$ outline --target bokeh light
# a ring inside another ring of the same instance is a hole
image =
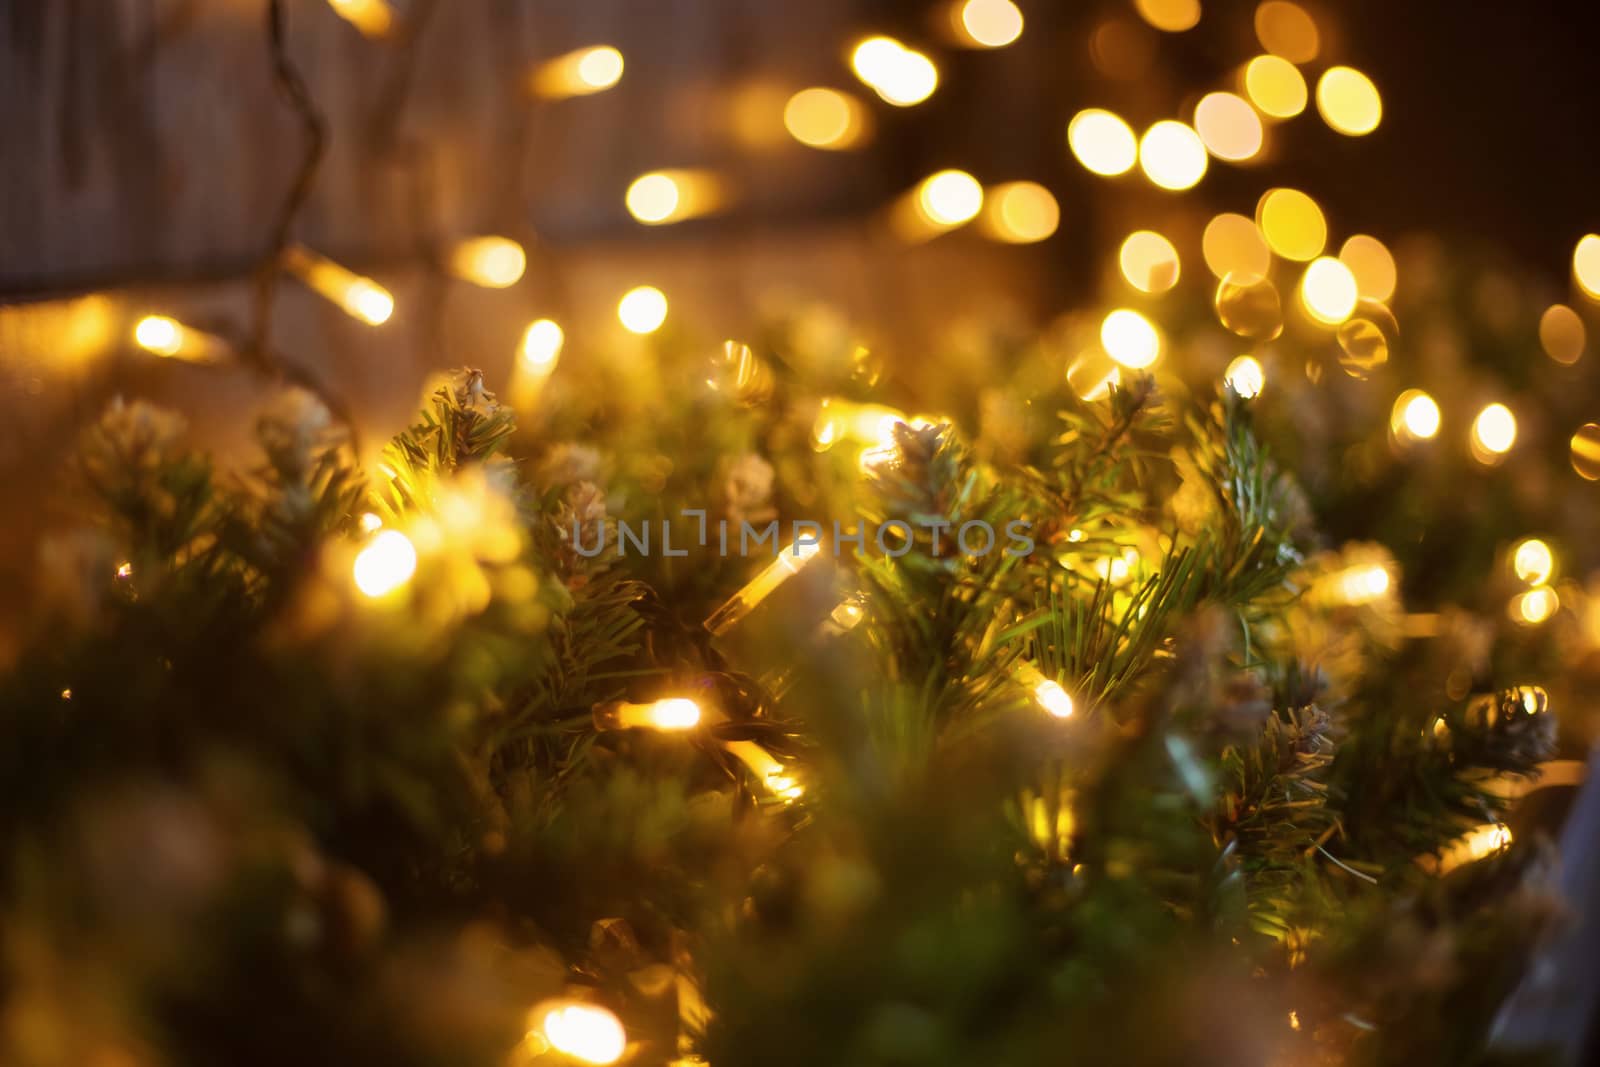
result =
[[[1257,342],[1273,340],[1282,332],[1283,324],[1282,300],[1277,288],[1270,279],[1259,275],[1241,272],[1230,272],[1220,280],[1214,299],[1214,307],[1221,325],[1237,335]]]
[[[1339,260],[1331,257],[1321,257],[1310,263],[1303,275],[1300,290],[1302,304],[1313,319],[1326,325],[1337,325],[1348,319],[1355,309],[1359,296],[1355,278],[1347,266]]]
[[[877,36],[862,40],[851,53],[851,65],[858,78],[890,105],[906,107],[920,103],[932,95],[938,85],[938,70],[929,57],[889,37]]]
[[[1087,109],[1076,114],[1068,124],[1068,141],[1072,153],[1087,170],[1102,176],[1116,176],[1128,172],[1138,159],[1139,149],[1138,142],[1132,130],[1125,121],[1112,112],[1101,109]]]
[[[469,282],[488,288],[506,288],[521,280],[526,268],[526,255],[522,245],[508,238],[490,235],[468,239],[458,243],[451,252],[450,265],[452,273]]]
[[[1549,581],[1554,571],[1554,556],[1550,548],[1544,541],[1537,538],[1527,538],[1517,543],[1513,548],[1511,554],[1512,569],[1517,578],[1531,585],[1542,585]]]
[[[417,553],[409,539],[397,530],[382,530],[356,557],[351,571],[355,585],[362,594],[370,598],[380,598],[399,588],[411,579],[417,565]]]
[[[588,95],[604,91],[616,85],[624,74],[624,57],[616,48],[606,45],[598,45],[575,50],[541,64],[532,74],[531,85],[535,94],[552,100]]]
[[[1055,233],[1059,225],[1060,209],[1055,197],[1044,186],[1028,181],[1016,181],[993,186],[983,193],[983,231],[987,236],[1007,243],[1022,244],[1042,241]]]
[[[1349,318],[1338,327],[1337,338],[1341,350],[1339,358],[1341,369],[1352,378],[1363,381],[1387,362],[1399,336],[1398,323],[1385,304],[1361,297]]]
[[[521,347],[523,360],[531,369],[545,377],[554,369],[564,343],[564,332],[559,324],[549,319],[539,319],[530,324],[524,335]]]
[[[1378,128],[1382,115],[1381,98],[1376,86],[1366,75],[1350,67],[1336,66],[1324,72],[1317,84],[1316,99],[1318,110],[1329,127],[1340,133],[1350,136],[1362,136]]]
[[[1134,6],[1140,16],[1150,25],[1156,29],[1171,33],[1183,32],[1195,26],[1201,17],[1201,6],[1199,0],[1134,0]]]
[[[1590,422],[1582,425],[1573,435],[1570,441],[1570,459],[1573,469],[1580,477],[1590,481],[1600,481],[1600,424]]]
[[[1558,303],[1548,308],[1541,316],[1538,329],[1541,346],[1550,359],[1562,364],[1569,365],[1577,362],[1582,356],[1586,343],[1586,329],[1580,316],[1570,307]]]
[[[1180,274],[1180,260],[1176,249],[1166,237],[1153,231],[1137,231],[1124,240],[1119,252],[1119,265],[1122,274],[1131,285],[1146,293],[1164,292],[1176,285]]]
[[[1209,270],[1219,279],[1231,273],[1265,276],[1271,265],[1271,252],[1258,227],[1252,219],[1236,213],[1223,213],[1214,217],[1207,223],[1202,236],[1202,254]]]
[[[637,287],[627,292],[620,300],[618,306],[618,319],[629,332],[641,335],[653,333],[663,325],[668,313],[668,300],[658,288],[646,285]]]
[[[1441,412],[1435,400],[1423,390],[1414,388],[1403,391],[1396,400],[1391,413],[1391,428],[1397,437],[1419,440],[1427,440],[1436,436],[1441,426]]]
[[[1237,395],[1247,399],[1257,397],[1265,386],[1265,372],[1260,362],[1250,355],[1242,355],[1231,361],[1225,372],[1224,379]]]
[[[810,147],[828,150],[845,150],[861,144],[870,128],[865,108],[853,97],[837,90],[821,87],[814,87],[799,91],[789,98],[784,109],[784,126],[795,140]]]
[[[1296,67],[1286,59],[1275,55],[1263,55],[1252,59],[1244,69],[1243,84],[1247,97],[1263,114],[1280,119],[1291,118],[1301,113],[1306,106],[1308,93],[1304,78]]]
[[[1195,129],[1208,151],[1219,159],[1236,162],[1254,158],[1262,149],[1264,133],[1259,115],[1248,102],[1233,93],[1213,92],[1203,97],[1196,106],[1194,123]]]
[[[957,8],[956,27],[964,43],[974,47],[1000,48],[1015,42],[1023,32],[1024,22],[1022,13],[1011,0],[964,0]]]
[[[1560,609],[1560,600],[1555,590],[1547,586],[1539,586],[1513,598],[1509,609],[1512,618],[1516,621],[1530,625],[1539,625],[1549,620]]]
[[[1263,195],[1257,205],[1256,222],[1271,249],[1283,258],[1299,261],[1310,261],[1322,253],[1327,238],[1327,226],[1322,211],[1311,197],[1298,190],[1287,188],[1273,188]]]
[[[1302,7],[1286,0],[1266,0],[1258,5],[1254,17],[1255,32],[1261,45],[1267,52],[1281,57],[1293,63],[1302,64],[1310,62],[1317,57],[1320,47],[1320,37],[1315,21]]]
[[[1480,458],[1503,455],[1513,447],[1517,434],[1517,422],[1511,410],[1501,403],[1491,403],[1483,408],[1474,420],[1471,432],[1474,454]]]
[[[1144,369],[1154,364],[1160,355],[1161,341],[1159,332],[1142,314],[1130,309],[1117,309],[1109,313],[1103,320],[1100,335],[1105,352],[1118,363],[1132,369]]]
[[[137,344],[151,353],[166,357],[177,356],[183,347],[185,329],[174,319],[168,316],[152,315],[141,318],[136,325],[134,335]]]
[[[1390,302],[1397,286],[1397,268],[1392,255],[1382,241],[1369,235],[1357,234],[1347,239],[1340,249],[1338,258],[1347,266],[1355,277],[1359,293],[1364,298],[1384,303]]]
[[[626,1032],[614,1013],[597,1005],[575,1002],[552,1008],[544,1013],[541,1022],[542,1035],[552,1049],[564,1055],[589,1064],[608,1065],[621,1058],[627,1046]]]
[[[1205,174],[1209,162],[1206,147],[1197,133],[1186,124],[1173,120],[1162,120],[1151,126],[1140,140],[1138,154],[1140,165],[1147,177],[1160,188],[1177,191],[1193,187]]]
[[[1580,239],[1575,248],[1573,258],[1574,277],[1578,285],[1589,297],[1600,300],[1600,235],[1588,234]]]

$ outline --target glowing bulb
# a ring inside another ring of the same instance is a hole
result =
[[[547,376],[555,368],[564,342],[564,330],[551,319],[539,319],[530,324],[524,335],[521,348],[523,359],[530,368],[543,376]]]
[[[1333,577],[1333,596],[1338,602],[1354,605],[1369,603],[1379,599],[1389,592],[1392,582],[1391,576],[1387,568],[1378,563],[1347,568]]]
[[[1588,234],[1581,238],[1575,248],[1573,259],[1574,277],[1582,291],[1590,297],[1600,301],[1600,235]]]
[[[938,70],[927,56],[888,37],[879,36],[866,39],[857,45],[851,56],[852,67],[858,78],[876,92],[885,102],[902,107],[915,105],[927,99],[938,86]]]
[[[417,553],[409,539],[397,530],[383,530],[356,557],[353,568],[353,579],[358,589],[369,598],[380,598],[404,585],[414,574],[417,564]]]
[[[1024,20],[1021,12],[1011,0],[965,0],[958,9],[957,27],[964,42],[972,46],[987,48],[1000,48],[1015,42],[1022,35]]]
[[[118,566],[114,573],[116,578],[125,580],[131,577],[133,573],[133,566],[131,562],[125,561]]]
[[[1086,169],[1100,176],[1116,176],[1128,172],[1137,161],[1139,152],[1138,142],[1132,130],[1125,121],[1112,112],[1101,109],[1090,109],[1078,112],[1070,122],[1068,128],[1068,142],[1072,153]]]
[[[1175,120],[1163,120],[1152,125],[1140,140],[1138,153],[1140,165],[1149,179],[1160,188],[1177,191],[1191,188],[1201,180],[1207,170],[1208,154],[1200,136],[1189,126]]]
[[[638,220],[648,224],[664,222],[672,218],[679,206],[680,196],[676,182],[669,176],[663,173],[651,173],[636,179],[629,187],[626,194],[626,205],[630,213]]]
[[[1176,249],[1166,237],[1152,231],[1136,231],[1122,243],[1119,253],[1119,269],[1130,284],[1141,291],[1148,293],[1164,292],[1176,285],[1180,274],[1180,262]]]
[[[1100,335],[1103,348],[1116,362],[1132,369],[1144,369],[1154,364],[1160,355],[1161,344],[1159,332],[1144,316],[1131,309],[1118,309],[1109,313],[1103,320]]]
[[[1327,227],[1322,211],[1310,196],[1297,190],[1286,188],[1273,188],[1263,195],[1257,205],[1256,222],[1271,249],[1283,258],[1299,261],[1310,261],[1321,253],[1326,243]]]
[[[1355,278],[1347,266],[1339,260],[1329,257],[1321,257],[1309,264],[1303,276],[1300,291],[1303,304],[1312,318],[1326,325],[1336,325],[1348,319],[1355,309],[1359,296]]]
[[[393,12],[386,0],[329,0],[330,5],[337,14],[358,29],[365,37],[379,38],[386,36],[391,30],[395,21]]]
[[[628,291],[618,303],[618,319],[629,332],[641,335],[652,334],[664,324],[668,311],[668,300],[660,290],[650,286],[641,286]]]
[[[361,515],[359,520],[361,528],[366,532],[373,533],[382,528],[383,524],[382,518],[377,514],[370,512],[366,512]]]
[[[683,169],[646,173],[630,184],[625,196],[626,207],[634,218],[647,225],[666,224],[708,214],[721,207],[726,198],[723,183],[717,176],[707,171]]]
[[[1263,55],[1253,59],[1246,65],[1243,76],[1243,86],[1250,101],[1264,114],[1274,118],[1285,119],[1300,114],[1307,104],[1307,88],[1303,77],[1295,66],[1284,58],[1274,55]]]
[[[1035,685],[1033,692],[1034,697],[1047,712],[1056,718],[1068,718],[1074,713],[1074,704],[1069,694],[1055,681],[1046,679]]]
[[[1529,538],[1517,543],[1512,552],[1512,563],[1514,572],[1519,579],[1531,585],[1543,585],[1548,581],[1554,571],[1554,559],[1552,551],[1546,543],[1536,538]]]
[[[1340,133],[1350,136],[1359,136],[1372,132],[1380,124],[1382,113],[1381,98],[1375,85],[1366,75],[1350,67],[1336,66],[1326,70],[1319,80],[1316,90],[1317,109],[1329,127]]]
[[[699,725],[702,715],[701,707],[692,699],[679,697],[663,699],[648,703],[633,703],[619,700],[596,705],[592,711],[596,729],[605,730],[644,728],[666,731],[687,731]]]
[[[176,356],[183,347],[183,327],[175,320],[166,316],[146,316],[137,323],[135,330],[135,339],[140,346],[155,354],[168,357]]]
[[[615,86],[623,76],[624,62],[622,54],[614,47],[602,45],[582,48],[551,59],[537,67],[529,81],[533,92],[548,99],[560,99],[597,93]]]
[[[868,129],[868,119],[864,107],[853,97],[833,89],[817,87],[802,90],[791,97],[784,107],[784,126],[796,140],[810,147],[831,150],[841,150],[853,147],[862,141]]]
[[[1441,415],[1439,407],[1430,395],[1419,389],[1406,389],[1396,400],[1391,417],[1391,427],[1397,434],[1420,440],[1432,439],[1438,432],[1441,425]]]
[[[1230,363],[1225,372],[1224,379],[1238,396],[1247,399],[1257,397],[1265,386],[1265,372],[1259,361],[1248,354],[1236,358]]]
[[[1490,455],[1500,455],[1509,451],[1515,442],[1517,431],[1516,419],[1510,409],[1499,403],[1491,403],[1481,410],[1474,421],[1472,428],[1472,437],[1474,444]]]
[[[1397,283],[1397,271],[1393,256],[1381,241],[1372,236],[1357,234],[1346,240],[1340,249],[1338,257],[1354,275],[1361,298],[1386,303],[1393,297]]]
[[[1046,187],[1027,181],[1017,181],[993,186],[984,193],[983,232],[988,236],[1006,243],[1021,244],[1042,241],[1055,233],[1059,225],[1060,211],[1056,200]]]
[[[983,192],[978,182],[968,173],[957,170],[945,170],[930,176],[919,187],[918,202],[926,217],[937,225],[953,227],[964,223],[975,217],[982,208]]]
[[[565,1055],[589,1064],[604,1065],[615,1063],[627,1048],[626,1032],[618,1018],[606,1008],[591,1004],[574,1002],[547,1010],[543,1016],[541,1030],[550,1047]]]
[[[463,279],[486,288],[506,288],[521,280],[526,268],[526,255],[521,245],[514,240],[497,236],[484,236],[461,241],[451,252],[449,263],[452,272]]]
[[[1264,134],[1259,114],[1248,102],[1235,94],[1224,92],[1214,92],[1202,97],[1196,108],[1194,125],[1198,135],[1212,155],[1227,161],[1243,161],[1253,157],[1262,149]]]
[[[1539,625],[1549,620],[1559,610],[1560,600],[1554,589],[1548,586],[1538,586],[1513,598],[1509,607],[1509,612],[1513,620],[1530,625]]]
[[[1141,17],[1152,27],[1165,32],[1176,33],[1186,31],[1198,23],[1202,12],[1199,0],[1135,0],[1134,6]]]
[[[371,325],[382,325],[392,316],[395,305],[392,295],[373,280],[356,275],[340,265],[298,244],[284,252],[284,266],[309,287],[340,307],[348,314]]]

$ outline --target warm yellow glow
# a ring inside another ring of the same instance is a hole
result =
[[[1209,270],[1220,279],[1231,273],[1265,277],[1271,265],[1271,252],[1254,221],[1242,215],[1230,213],[1216,215],[1209,221],[1202,235],[1202,254]]]
[[[1508,848],[1513,840],[1511,829],[1502,823],[1486,823],[1473,829],[1441,848],[1437,856],[1429,855],[1419,859],[1420,865],[1437,875],[1444,875],[1465,865],[1485,859]]]
[[[784,108],[784,124],[791,136],[801,143],[811,147],[829,150],[844,150],[855,146],[863,141],[869,129],[869,120],[865,109],[855,97],[833,89],[816,87],[802,90],[791,96]]]
[[[1281,120],[1301,114],[1307,104],[1307,87],[1303,77],[1295,66],[1284,58],[1274,55],[1263,55],[1253,59],[1246,65],[1243,76],[1243,85],[1248,99],[1264,114]]]
[[[392,30],[395,20],[393,11],[387,0],[329,0],[330,5],[336,13],[354,26],[365,36],[375,38],[384,37]]]
[[[1022,35],[1024,23],[1022,13],[1011,0],[964,0],[956,9],[955,28],[962,42],[970,47],[1001,48],[1014,42]]]
[[[861,41],[852,52],[851,65],[858,78],[877,93],[885,102],[902,107],[918,104],[932,95],[938,84],[938,69],[927,56],[889,37],[877,36]]]
[[[1265,372],[1260,362],[1250,355],[1242,355],[1232,360],[1225,372],[1224,379],[1237,395],[1247,399],[1257,397],[1265,386]]]
[[[1574,277],[1581,290],[1591,298],[1600,300],[1600,235],[1588,234],[1581,238],[1575,247],[1573,259]]]
[[[1190,188],[1199,182],[1206,172],[1208,161],[1206,148],[1199,135],[1186,124],[1173,120],[1164,120],[1151,125],[1139,142],[1139,162],[1147,177],[1158,187],[1176,191]]]
[[[778,551],[774,560],[717,609],[703,624],[706,630],[714,636],[721,636],[749,615],[751,611],[793,576],[801,572],[821,550],[821,542],[810,538],[799,538]]]
[[[1542,585],[1548,582],[1554,571],[1554,556],[1548,545],[1542,540],[1535,538],[1529,538],[1516,543],[1511,554],[1513,571],[1519,579],[1531,585]]]
[[[114,574],[116,578],[125,580],[132,576],[133,572],[133,564],[129,561],[125,561],[115,569]]]
[[[1590,422],[1583,425],[1575,432],[1570,441],[1571,464],[1577,474],[1588,481],[1600,481],[1600,424]]]
[[[724,184],[718,176],[706,170],[681,169],[651,172],[641,176],[631,183],[625,195],[626,208],[635,219],[648,225],[675,223],[714,212],[724,204],[727,198]]]
[[[1326,325],[1337,325],[1345,321],[1355,310],[1359,296],[1354,275],[1342,261],[1329,257],[1322,257],[1310,262],[1303,276],[1300,291],[1302,302],[1308,313],[1315,320]]]
[[[1392,578],[1388,569],[1379,563],[1349,567],[1335,576],[1332,589],[1333,596],[1340,602],[1351,605],[1369,603],[1382,597],[1389,592],[1392,582]]]
[[[148,351],[158,355],[170,357],[175,356],[182,350],[184,338],[184,328],[175,320],[166,316],[146,316],[137,323],[134,334],[137,343]]]
[[[804,788],[787,769],[784,765],[754,741],[738,740],[723,743],[724,749],[741,761],[772,794],[786,801],[793,801],[803,795]]]
[[[1081,353],[1069,362],[1066,373],[1068,383],[1078,397],[1087,401],[1103,401],[1111,388],[1121,384],[1121,369],[1113,359],[1100,348],[1092,348]]]
[[[514,240],[498,236],[483,236],[465,240],[457,244],[451,252],[449,263],[452,273],[469,282],[488,288],[506,288],[521,280],[526,268],[526,255],[522,246]]]
[[[1047,712],[1056,718],[1068,718],[1074,713],[1074,704],[1069,694],[1055,681],[1047,679],[1035,686],[1033,691],[1034,697]]]
[[[1317,84],[1316,99],[1318,110],[1329,127],[1340,133],[1351,136],[1360,136],[1371,132],[1379,126],[1382,114],[1381,98],[1375,85],[1366,75],[1350,67],[1336,66],[1324,72]]]
[[[1340,347],[1339,365],[1345,373],[1358,380],[1366,380],[1378,368],[1387,363],[1391,348],[1399,337],[1398,323],[1385,305],[1372,300],[1363,298],[1358,300],[1352,316],[1338,327],[1336,336]]]
[[[1283,311],[1281,298],[1277,288],[1269,279],[1255,274],[1231,272],[1220,280],[1214,298],[1214,308],[1221,324],[1235,334],[1253,341],[1268,341],[1277,337],[1283,330]]]
[[[530,81],[532,89],[536,94],[549,99],[560,99],[597,93],[615,86],[624,74],[624,58],[615,47],[601,45],[582,48],[552,59],[540,65],[534,72]]]
[[[1137,231],[1124,240],[1119,253],[1119,265],[1122,273],[1129,283],[1143,292],[1152,293],[1165,292],[1177,284],[1180,272],[1180,261],[1177,251],[1167,237],[1152,231]]]
[[[1393,296],[1397,282],[1397,271],[1393,256],[1381,241],[1369,235],[1357,234],[1346,240],[1340,250],[1338,258],[1349,268],[1356,280],[1358,291],[1361,297],[1387,304]]]
[[[1397,397],[1391,413],[1391,427],[1397,436],[1404,436],[1419,440],[1432,439],[1438,432],[1441,425],[1441,415],[1439,407],[1430,395],[1419,389],[1407,389]]]
[[[1186,31],[1197,24],[1201,16],[1200,0],[1135,0],[1134,6],[1141,17],[1150,25],[1158,30],[1174,33]]]
[[[983,205],[983,189],[973,176],[960,170],[945,170],[932,175],[920,184],[917,191],[917,202],[924,216],[935,225],[946,227],[958,226],[976,217]]]
[[[539,319],[530,324],[524,335],[521,346],[522,357],[526,365],[542,377],[552,372],[558,360],[564,341],[564,332],[559,324],[549,319]]]
[[[1509,451],[1515,443],[1517,432],[1517,421],[1509,408],[1499,403],[1491,403],[1480,411],[1472,426],[1472,439],[1475,446],[1490,455],[1500,455]]]
[[[1514,621],[1530,625],[1539,625],[1549,620],[1560,609],[1560,600],[1555,590],[1548,586],[1540,586],[1513,597],[1508,611]]]
[[[1270,248],[1285,259],[1308,262],[1321,254],[1327,240],[1327,226],[1322,211],[1311,197],[1295,189],[1273,188],[1263,195],[1257,206],[1256,221]]]
[[[1138,143],[1132,130],[1125,121],[1112,112],[1101,109],[1087,109],[1076,114],[1068,125],[1068,142],[1072,153],[1085,168],[1098,175],[1113,176],[1124,174],[1133,167],[1138,158]]]
[[[665,731],[687,731],[699,725],[703,714],[699,704],[692,699],[679,697],[663,699],[648,703],[633,703],[619,700],[595,706],[594,719],[597,728],[605,730],[643,728]]]
[[[1266,51],[1294,63],[1307,63],[1315,59],[1319,51],[1320,43],[1317,27],[1310,15],[1298,5],[1287,0],[1266,0],[1257,6],[1254,21],[1257,38]]]
[[[1055,197],[1044,186],[1028,181],[1016,181],[993,186],[984,193],[984,206],[981,227],[986,236],[1008,243],[1021,244],[1042,241],[1055,233],[1059,225],[1060,211]]]
[[[1100,337],[1105,351],[1118,363],[1132,369],[1142,369],[1153,365],[1160,356],[1161,344],[1159,332],[1142,314],[1130,309],[1118,309],[1109,313],[1102,322]]]
[[[621,1058],[627,1046],[626,1034],[620,1020],[610,1011],[597,1005],[579,1002],[573,1002],[551,1008],[543,1013],[540,1026],[544,1040],[557,1052],[589,1064],[605,1065],[614,1063]]]
[[[1542,348],[1549,357],[1559,363],[1569,365],[1577,362],[1582,356],[1586,343],[1586,331],[1583,321],[1572,308],[1557,303],[1548,308],[1541,317],[1539,324],[1539,335]]]
[[[660,328],[666,320],[669,307],[667,298],[660,290],[650,286],[640,286],[628,291],[620,300],[617,308],[619,321],[630,332],[641,335],[651,334]]]
[[[383,521],[380,516],[372,512],[366,512],[361,515],[359,522],[363,531],[370,533],[375,532],[383,527]]]
[[[397,530],[384,530],[376,535],[372,540],[355,558],[353,569],[353,580],[360,592],[371,598],[380,598],[404,585],[414,574],[417,564],[417,554],[410,540]]]
[[[287,249],[284,255],[284,266],[308,286],[355,318],[375,326],[386,323],[394,312],[394,300],[391,294],[372,280],[355,274],[329,259],[302,246],[295,245]]]
[[[1199,137],[1213,156],[1228,161],[1243,161],[1253,157],[1262,149],[1264,133],[1258,113],[1248,102],[1233,93],[1213,92],[1203,97],[1196,107],[1194,125]]]

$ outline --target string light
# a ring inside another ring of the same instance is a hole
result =
[[[1160,355],[1161,343],[1159,332],[1142,314],[1130,309],[1115,309],[1104,318],[1100,333],[1101,342],[1107,354],[1118,363],[1132,369],[1142,369],[1153,365]]]
[[[1397,283],[1397,269],[1392,255],[1382,241],[1369,235],[1357,234],[1347,239],[1340,249],[1338,256],[1355,277],[1360,297],[1386,304],[1393,297]]]
[[[625,329],[635,334],[646,335],[656,332],[665,322],[669,308],[667,298],[659,289],[646,285],[629,290],[619,301],[617,312],[619,320]]]
[[[1419,864],[1433,873],[1442,876],[1462,866],[1485,859],[1509,848],[1513,840],[1512,830],[1503,823],[1486,823],[1472,829],[1442,848],[1437,856],[1430,855],[1418,858]]]
[[[743,763],[771,794],[787,802],[795,800],[804,795],[804,787],[788,770],[783,764],[755,742],[741,740],[725,742],[723,748]]]
[[[1396,400],[1391,413],[1391,430],[1399,437],[1420,440],[1432,439],[1438,432],[1441,425],[1441,415],[1439,407],[1432,397],[1423,390],[1413,388],[1403,391]]]
[[[1315,22],[1307,12],[1296,4],[1285,0],[1266,0],[1257,7],[1254,18],[1256,36],[1264,49],[1293,63],[1308,63],[1316,58],[1320,49],[1319,33]]]
[[[1573,256],[1574,277],[1581,290],[1592,299],[1600,300],[1600,235],[1588,234],[1581,238],[1576,245]]]
[[[283,265],[309,287],[340,307],[353,317],[374,326],[382,325],[392,316],[395,304],[391,294],[372,280],[355,274],[342,266],[300,245],[295,245],[286,250]]]
[[[1152,183],[1163,189],[1179,191],[1193,187],[1205,174],[1208,164],[1207,150],[1199,135],[1189,125],[1173,120],[1162,120],[1151,126],[1140,140],[1138,155],[1141,168]]]
[[[541,378],[549,376],[557,364],[564,341],[564,332],[559,324],[549,319],[539,319],[531,323],[524,334],[521,345],[521,353],[524,364]]]
[[[627,1046],[626,1032],[616,1015],[602,1006],[574,1001],[549,1005],[535,1012],[540,1020],[538,1034],[549,1047],[560,1053],[588,1064],[605,1065],[614,1063],[621,1058]]]
[[[1103,109],[1087,109],[1077,113],[1070,122],[1068,128],[1069,149],[1082,165],[1093,173],[1103,176],[1117,176],[1128,172],[1137,162],[1139,153],[1138,142],[1131,128],[1120,116]]]
[[[464,280],[483,287],[497,289],[510,287],[522,278],[526,268],[527,259],[523,247],[516,241],[500,236],[482,236],[461,241],[450,251],[449,266],[452,273]]]
[[[1224,374],[1224,380],[1239,397],[1246,399],[1252,399],[1260,394],[1265,385],[1265,372],[1260,362],[1250,355],[1242,355],[1231,361]]]
[[[624,57],[615,47],[599,45],[578,49],[547,61],[535,69],[528,82],[533,93],[547,99],[562,99],[593,94],[612,88],[620,81],[624,71]]]
[[[701,723],[702,713],[700,705],[690,698],[677,697],[658,700],[650,703],[632,703],[620,700],[595,705],[593,712],[596,729],[611,730],[631,728],[645,728],[668,732],[692,730]]]
[[[955,39],[966,47],[996,49],[1004,47],[1016,41],[1023,32],[1024,20],[1021,12],[1011,0],[959,0],[950,8]]]
[[[1346,66],[1335,66],[1324,72],[1317,84],[1316,99],[1318,110],[1328,126],[1337,132],[1350,136],[1362,136],[1378,128],[1382,115],[1381,98],[1374,83],[1362,72]]]
[[[133,331],[134,342],[148,352],[166,358],[176,358],[191,362],[206,362],[219,357],[226,347],[225,342],[212,334],[187,326],[168,316],[160,315],[147,315],[138,320]]]
[[[1246,96],[1263,114],[1280,119],[1293,118],[1305,109],[1308,94],[1305,80],[1296,67],[1286,59],[1275,55],[1262,55],[1251,60],[1245,66],[1242,80]]]
[[[744,619],[761,603],[792,577],[802,572],[821,550],[821,544],[818,540],[798,539],[780,551],[774,560],[713,613],[703,624],[711,636],[723,636]]]
[[[415,548],[405,535],[395,530],[383,530],[356,556],[352,572],[354,583],[362,594],[373,599],[381,598],[406,584],[415,572],[418,558]]]
[[[1060,210],[1057,201],[1048,189],[1034,182],[1017,181],[996,185],[985,191],[981,227],[985,235],[1002,242],[1020,244],[1042,241],[1054,234],[1059,226]]]
[[[1203,97],[1196,106],[1194,123],[1195,129],[1208,151],[1219,159],[1235,162],[1251,159],[1259,153],[1263,145],[1264,133],[1259,115],[1248,102],[1233,93],[1213,92]]]
[[[1047,712],[1054,717],[1064,719],[1072,716],[1075,709],[1073,699],[1059,683],[1045,677],[1035,665],[1025,660],[1018,660],[1013,670],[1013,676],[1021,686],[1029,690],[1035,701]]]
[[[1326,325],[1337,325],[1348,319],[1355,310],[1359,296],[1355,277],[1341,260],[1322,256],[1309,264],[1302,278],[1300,290],[1302,302],[1310,316],[1317,321]]]
[[[330,7],[342,18],[354,26],[365,36],[372,38],[382,38],[390,33],[395,23],[394,13],[387,0],[329,0]]]
[[[855,97],[831,88],[815,87],[799,91],[789,98],[784,109],[784,127],[794,139],[810,147],[828,150],[845,150],[856,146],[865,140],[870,128],[867,111]]]
[[[1134,6],[1139,15],[1151,26],[1164,32],[1175,33],[1187,31],[1197,24],[1201,16],[1200,0],[1135,0]]]
[[[1482,462],[1487,462],[1509,451],[1515,443],[1517,432],[1517,421],[1509,408],[1500,403],[1491,403],[1482,409],[1473,422],[1471,433],[1474,455]]]
[[[1275,188],[1267,191],[1258,202],[1255,221],[1272,251],[1289,260],[1309,261],[1320,255],[1326,243],[1327,227],[1322,211],[1311,197],[1301,191],[1289,188]]]
[[[640,176],[631,183],[625,195],[626,208],[636,220],[647,225],[658,225],[678,222],[712,213],[724,205],[727,199],[725,185],[718,176],[706,170],[680,169],[651,172]]]
[[[889,37],[876,36],[860,41],[851,54],[851,66],[858,78],[889,104],[902,107],[912,106],[926,100],[937,88],[939,78],[937,68],[927,56]]]
[[[1513,570],[1518,579],[1535,586],[1544,585],[1553,574],[1555,563],[1553,553],[1545,542],[1537,538],[1527,538],[1517,543],[1513,548],[1511,555]]]
[[[1181,268],[1178,253],[1170,241],[1161,234],[1148,230],[1132,233],[1123,243],[1119,251],[1119,265],[1122,274],[1133,287],[1147,293],[1166,292],[1178,283]]]

